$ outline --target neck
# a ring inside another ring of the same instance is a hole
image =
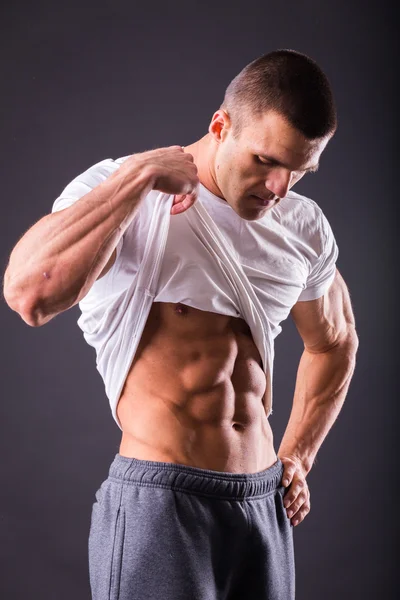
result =
[[[184,151],[193,154],[194,162],[198,170],[198,176],[201,184],[211,192],[220,198],[224,199],[216,181],[215,172],[215,162],[217,148],[217,144],[210,134],[207,134],[195,142],[187,146],[185,146]]]

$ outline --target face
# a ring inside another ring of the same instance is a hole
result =
[[[214,162],[214,178],[221,197],[227,201],[239,216],[247,220],[256,220],[262,217],[285,196],[288,192],[306,173],[315,171],[318,167],[320,156],[331,136],[311,141],[291,125],[278,113],[271,111],[256,119],[243,128],[237,138],[233,137],[230,118],[225,111],[219,110],[214,115],[208,131],[217,143]]]

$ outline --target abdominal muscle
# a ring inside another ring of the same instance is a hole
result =
[[[152,306],[134,359],[124,385],[117,407],[117,415],[123,431],[119,452],[123,456],[145,460],[176,463],[217,471],[237,473],[253,473],[266,469],[278,460],[273,445],[273,434],[261,401],[267,385],[258,350],[252,338],[249,327],[243,319],[199,310],[182,304],[155,302]]]

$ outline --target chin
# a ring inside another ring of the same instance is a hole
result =
[[[271,210],[272,206],[261,207],[255,208],[250,208],[247,206],[241,210],[240,207],[235,208],[235,212],[243,219],[249,221],[259,220],[263,217]]]
[[[263,211],[262,214],[258,214],[254,216],[242,216],[243,219],[247,221],[254,221],[259,220],[264,216],[266,211]]]

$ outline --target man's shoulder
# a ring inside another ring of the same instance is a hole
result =
[[[322,209],[316,201],[304,195],[298,193],[292,190],[289,190],[288,194],[281,200],[276,207],[277,211],[282,213],[288,220],[293,219],[294,221],[297,217],[302,216],[310,218],[314,218],[322,212]]]
[[[291,230],[301,231],[305,229],[312,231],[321,228],[323,219],[326,218],[320,205],[314,200],[306,196],[290,190],[286,196],[273,209],[277,218],[281,224]]]
[[[294,238],[318,250],[326,237],[330,226],[321,206],[313,199],[290,190],[277,206],[273,208],[275,220],[287,231],[289,236]]]

